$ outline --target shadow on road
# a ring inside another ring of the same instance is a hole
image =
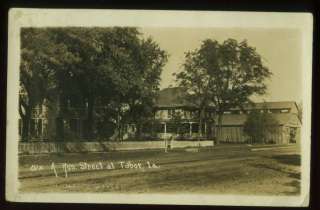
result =
[[[277,155],[270,157],[276,160],[280,163],[287,164],[287,165],[300,166],[301,162],[301,156],[296,154],[292,154],[288,155]]]
[[[285,191],[284,193],[288,195],[296,195],[300,194],[300,188],[301,190],[300,183],[300,182],[296,180],[294,180],[289,183],[285,184],[285,186],[288,186],[293,187],[294,190],[292,191]]]

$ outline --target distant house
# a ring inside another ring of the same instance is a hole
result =
[[[273,116],[278,123],[276,126],[276,131],[268,136],[267,142],[281,144],[285,144],[297,142],[300,137],[300,131],[301,123],[298,117],[298,108],[296,103],[291,101],[284,102],[272,102],[256,103],[252,105],[248,104],[241,108],[234,108],[224,112],[222,119],[222,131],[221,142],[236,143],[244,143],[250,141],[249,137],[243,132],[243,126],[246,121],[248,113],[253,110],[258,110],[262,112],[266,112]],[[176,112],[179,112],[181,117],[180,119],[184,132],[179,134],[178,137],[185,138],[197,138],[197,136],[199,125],[197,118],[197,110],[195,105],[185,100],[184,97],[185,92],[180,88],[166,88],[160,92],[155,107],[155,119],[160,122],[163,126],[161,133],[165,135],[176,132],[175,125],[173,122],[173,118]],[[205,122],[203,124],[202,131],[204,138],[214,138],[216,135],[216,124]],[[208,121],[215,122],[217,121],[214,111],[214,107],[209,107],[209,108],[206,114]]]

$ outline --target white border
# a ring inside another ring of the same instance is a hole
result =
[[[162,204],[201,205],[274,206],[307,206],[309,202],[310,174],[311,118],[312,56],[312,42],[313,18],[311,13],[230,12],[188,11],[132,10],[99,10],[45,9],[23,9],[15,8],[9,11],[8,75],[7,88],[7,127],[6,170],[6,197],[7,201],[26,202],[108,203]],[[209,27],[230,28],[234,27],[241,28],[291,28],[300,29],[302,36],[302,56],[301,77],[303,81],[303,112],[302,143],[301,148],[302,154],[301,196],[275,196],[203,195],[177,194],[173,195],[157,194],[128,194],[64,193],[30,193],[26,194],[18,192],[18,181],[17,177],[18,167],[18,108],[20,45],[20,27],[33,27],[56,26],[124,26],[147,27]]]

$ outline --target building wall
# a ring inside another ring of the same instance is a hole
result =
[[[248,138],[244,133],[243,131],[243,127],[241,126],[229,126],[225,127],[222,127],[221,136],[220,142],[231,143],[243,143],[247,142]],[[217,130],[217,128],[215,129]],[[217,131],[215,132],[217,133]]]
[[[287,144],[300,141],[300,122],[297,122],[297,111],[296,106],[293,102],[290,107],[284,108],[261,109],[261,112],[274,113],[283,116],[282,120],[287,119],[287,124],[283,125],[281,124],[277,125],[273,131],[268,133],[266,139],[261,140],[261,143]],[[221,142],[232,143],[241,143],[252,142],[248,136],[243,132],[243,126],[244,122],[242,118],[240,121],[243,124],[239,124],[239,116],[248,114],[251,110],[248,110],[244,113],[238,110],[232,110],[225,113],[224,115],[228,115],[230,120],[230,114],[234,115],[235,119],[230,122],[234,121],[238,123],[237,125],[233,125],[225,124],[222,127]],[[174,109],[170,107],[168,108],[161,108],[161,110],[157,110],[155,116],[157,120],[162,121],[167,123],[170,122],[171,116],[170,112]],[[191,122],[195,118],[191,118],[190,114],[188,115],[189,111],[179,108],[180,112],[185,113],[181,116],[188,116],[181,119]],[[191,134],[184,137],[184,139],[190,139],[197,138],[198,132],[194,131],[189,133]],[[290,133],[292,129],[297,129],[296,134],[293,139]],[[290,113],[292,117],[287,118],[288,113]],[[215,133],[217,133],[217,129],[214,126]],[[209,128],[205,130],[211,130]],[[203,135],[206,136],[206,134]]]
[[[59,141],[58,128],[59,124],[56,122],[59,118],[58,113],[59,113],[58,104],[55,100],[55,102],[51,102],[50,107],[48,105],[44,105],[40,108],[38,107],[33,110],[31,119],[30,134],[30,141]],[[74,109],[70,109],[67,114],[61,122],[62,129],[64,137],[70,140],[83,137],[84,118],[87,116],[81,114],[79,111]],[[22,123],[20,118],[19,120],[19,136],[22,132]],[[74,126],[72,125],[76,125],[76,129]]]
[[[222,134],[220,142],[227,143],[253,143],[250,141],[250,137],[248,137],[243,131],[243,127],[241,126],[229,126],[225,127],[222,127]],[[257,143],[265,143],[280,144],[284,144],[295,143],[291,141],[290,140],[290,127],[280,125],[280,126],[276,127],[273,132],[269,132],[267,135],[267,138]],[[300,128],[295,128],[297,129],[297,133],[295,137],[294,138],[296,142],[298,142],[300,138]]]

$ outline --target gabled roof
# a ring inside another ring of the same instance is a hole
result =
[[[156,107],[161,108],[168,107],[166,108],[181,107],[191,107],[195,105],[191,103],[186,100],[185,99],[187,93],[183,88],[179,87],[175,87],[173,88],[166,88],[160,91],[155,104]],[[244,110],[261,109],[290,109],[295,113],[297,113],[297,104],[293,101],[280,101],[276,102],[265,102],[250,104],[246,104],[242,107]],[[239,106],[231,109],[232,110],[240,110]]]
[[[290,113],[271,113],[272,117],[278,122],[278,125],[285,125],[294,127],[298,127],[300,126],[300,122],[297,115]],[[222,118],[222,125],[225,126],[242,126],[246,122],[247,116],[246,114],[224,114]]]
[[[160,91],[156,101],[155,107],[176,107],[187,106],[191,106],[193,105],[189,102],[185,100],[186,92],[182,88],[178,87],[173,87],[175,88],[166,88]]]
[[[297,106],[295,102],[293,101],[279,101],[275,102],[262,102],[251,104],[246,104],[242,107],[244,110],[261,109],[286,109],[297,110]],[[230,110],[240,110],[240,108],[236,107],[237,108],[233,108]]]

